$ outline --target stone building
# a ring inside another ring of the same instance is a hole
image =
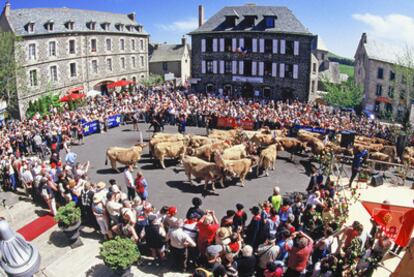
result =
[[[413,90],[413,81],[411,77],[408,81],[404,70],[399,69],[398,62],[400,58],[404,55],[404,50],[397,46],[389,44],[369,38],[366,33],[363,33],[360,40],[355,56],[355,82],[363,88],[364,94],[364,99],[363,103],[366,110],[373,113],[377,116],[384,119],[395,119],[401,122],[407,119],[411,106],[411,99],[410,95]]]
[[[16,58],[24,68],[24,73],[15,77],[18,87],[15,97],[17,98],[18,108],[17,114],[23,117],[30,101],[50,92],[62,94],[72,91],[106,90],[106,84],[122,79],[138,81],[148,76],[148,35],[136,21],[135,13],[127,14],[118,14],[103,12],[62,8],[11,9],[10,5],[7,1],[0,18],[0,30],[13,33],[22,39],[15,44]]]
[[[204,23],[204,11],[202,6],[199,7],[199,28],[190,33],[192,38],[191,83],[194,90],[201,92],[217,92],[227,95],[241,95],[247,97],[252,97],[256,96],[275,99],[298,99],[304,101],[308,100],[312,84],[311,77],[312,57],[311,53],[316,46],[317,37],[308,31],[289,9],[284,7],[258,6],[251,4],[243,6],[224,7]],[[317,76],[315,80],[315,89],[316,91]]]
[[[165,44],[149,43],[149,70],[150,74],[164,75],[173,73],[178,86],[179,85],[185,85],[189,79],[191,75],[191,56],[190,47],[187,42],[185,36],[181,40],[181,44]]]

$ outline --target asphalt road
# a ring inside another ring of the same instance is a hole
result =
[[[148,148],[146,148],[138,166],[149,182],[149,201],[158,209],[165,205],[169,206],[173,205],[177,207],[179,215],[184,216],[187,210],[191,205],[191,199],[196,196],[203,198],[203,209],[214,209],[219,216],[224,215],[226,210],[235,208],[236,203],[243,203],[246,209],[258,204],[271,195],[273,187],[277,185],[281,188],[282,193],[296,191],[304,191],[308,183],[309,177],[305,174],[305,170],[302,162],[305,158],[295,157],[295,164],[287,159],[288,154],[281,152],[278,158],[275,171],[271,171],[269,177],[261,177],[249,176],[244,187],[229,181],[225,182],[225,188],[221,188],[218,184],[214,193],[210,191],[204,196],[202,182],[194,187],[189,184],[183,171],[176,172],[179,165],[173,160],[166,161],[167,169],[163,170],[156,164],[154,165],[152,160],[148,155]],[[92,182],[103,181],[107,183],[111,179],[115,179],[124,192],[126,189],[123,174],[114,172],[109,165],[105,165],[105,152],[108,147],[113,146],[130,147],[139,141],[139,133],[132,130],[132,126],[128,125],[112,129],[104,134],[97,134],[86,138],[85,145],[79,146],[72,146],[72,151],[78,154],[78,162],[84,162],[88,160],[92,163],[88,173]],[[140,127],[143,132],[144,140],[148,140],[153,133],[146,131],[147,125],[141,124]],[[205,129],[190,127],[186,133],[205,134]],[[173,133],[178,131],[175,126],[166,126],[165,132]],[[119,169],[123,170],[120,164]]]

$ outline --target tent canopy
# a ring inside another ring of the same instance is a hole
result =
[[[131,84],[134,84],[132,83],[134,82],[125,80],[121,80],[116,82],[115,82],[108,85],[107,87],[111,89],[117,87],[123,87],[127,86]]]
[[[77,99],[81,99],[85,97],[85,94],[73,93],[66,95],[59,99],[61,100],[58,101],[63,102],[69,102],[77,100]]]

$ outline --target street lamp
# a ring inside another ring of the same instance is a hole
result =
[[[38,271],[40,264],[40,256],[37,249],[26,241],[23,237],[12,230],[6,220],[0,218],[0,255],[1,253],[0,265],[7,274],[8,276],[19,277],[29,277],[34,275]]]

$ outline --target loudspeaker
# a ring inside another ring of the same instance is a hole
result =
[[[382,185],[383,185],[383,175],[381,174],[377,174],[372,176],[370,185],[376,187]]]
[[[349,131],[344,131],[342,132],[341,133],[341,141],[340,146],[346,148],[350,147],[348,146],[353,146],[355,139],[355,132]]]

